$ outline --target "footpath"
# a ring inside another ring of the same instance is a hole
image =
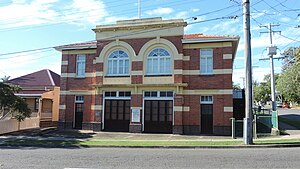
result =
[[[64,148],[71,147],[76,148],[99,147],[123,147],[146,148],[262,148],[271,147],[269,148],[278,147],[300,147],[300,130],[285,131],[292,134],[280,136],[264,136],[254,140],[254,145],[244,145],[242,138],[233,139],[229,136],[219,136],[197,135],[186,135],[164,134],[126,133],[128,132],[97,132],[82,130],[58,130],[55,128],[47,128],[45,129],[34,129],[21,131],[0,135],[0,149],[3,148],[37,147],[54,148]]]

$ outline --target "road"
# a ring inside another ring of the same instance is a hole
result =
[[[62,149],[54,148],[50,149],[40,148],[3,149],[0,149],[0,169],[12,168],[15,169],[19,168],[26,169],[45,169],[84,168],[97,168],[101,169],[116,168],[146,168],[176,168],[180,169],[185,168],[299,168],[300,164],[299,156],[300,154],[300,148],[272,148],[266,149],[262,148],[230,149],[154,149],[120,148],[90,148]]]
[[[279,116],[284,115],[294,115],[298,117],[299,117],[299,121],[300,119],[300,109],[288,109],[284,108],[286,109],[278,108],[278,114]]]

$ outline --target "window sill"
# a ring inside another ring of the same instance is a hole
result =
[[[107,75],[103,77],[108,78],[122,78],[125,77],[123,78],[130,77],[130,75],[129,75]]]
[[[87,77],[84,76],[75,76],[75,79],[83,79]]]
[[[162,77],[170,76],[171,78],[172,74],[158,74],[156,75],[143,75],[146,77],[155,77],[164,76]]]
[[[215,74],[211,73],[201,73],[198,75],[203,76],[213,76]]]

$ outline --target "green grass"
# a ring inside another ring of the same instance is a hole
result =
[[[133,147],[140,146],[224,146],[243,145],[242,141],[158,141],[160,140],[154,141],[116,141],[111,141],[113,140],[108,141],[102,140],[104,141],[80,141],[70,140],[66,141],[54,140],[11,140],[5,142],[4,145],[11,146],[56,146],[60,147],[69,146],[135,146]]]
[[[279,116],[279,121],[281,121],[282,122],[290,125],[297,128],[298,129],[300,129],[300,121],[298,120],[290,119],[282,117]]]
[[[300,144],[300,139],[284,139],[280,140],[256,140],[255,139],[254,144],[259,145],[275,144]]]

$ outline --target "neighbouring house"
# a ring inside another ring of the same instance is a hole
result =
[[[7,83],[21,87],[22,90],[18,93],[14,94],[23,98],[27,103],[29,107],[32,111],[32,117],[40,117],[40,122],[39,126],[44,127],[57,126],[58,116],[59,110],[60,80],[60,75],[57,74],[47,69],[45,69],[13,79],[9,80]]]
[[[239,36],[214,36],[199,34],[184,34],[184,28],[188,24],[181,19],[169,20],[163,20],[159,18],[149,18],[145,19],[123,20],[111,25],[100,25],[93,29],[96,35],[96,42],[78,43],[57,47],[56,49],[62,52],[61,75],[60,109],[58,127],[100,131],[114,131],[188,134],[204,134],[227,135],[231,133],[231,123],[230,119],[233,115],[232,82],[232,68],[239,41]]]

